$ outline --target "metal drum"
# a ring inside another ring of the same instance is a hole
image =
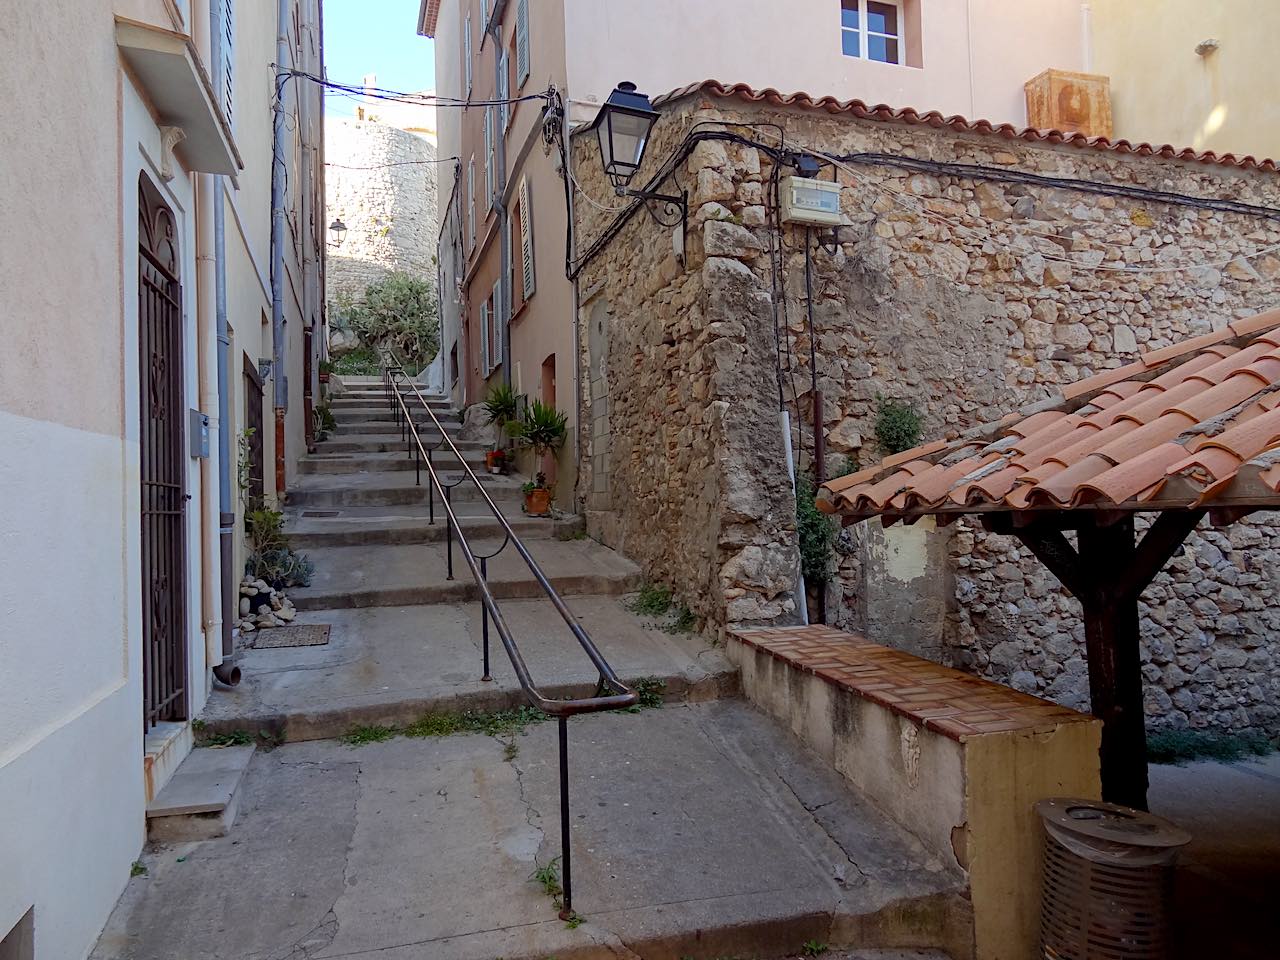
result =
[[[1179,849],[1190,841],[1190,834],[1170,822],[1141,811],[1098,801],[1057,798],[1040,801],[1035,807],[1045,826],[1044,868],[1041,923],[1041,956],[1046,960],[1165,960],[1167,948],[1167,920],[1172,888],[1173,868]]]

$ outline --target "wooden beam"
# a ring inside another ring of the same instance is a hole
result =
[[[1136,599],[1163,568],[1204,516],[1206,511],[1201,509],[1189,511],[1167,512],[1160,514],[1139,543],[1133,557],[1133,562],[1113,588],[1117,593],[1133,593]]]
[[[1014,528],[1013,532],[1074,596],[1079,597],[1090,589],[1091,583],[1081,563],[1081,557],[1066,538],[1062,531],[1051,527],[1032,526],[1023,528]]]
[[[1078,595],[1083,608],[1092,713],[1103,721],[1100,757],[1103,800],[1145,810],[1148,785],[1145,728],[1139,641],[1138,591],[1118,588],[1133,568],[1137,555],[1132,517],[1117,523],[1082,528],[1079,532],[1079,567],[1083,583]]]

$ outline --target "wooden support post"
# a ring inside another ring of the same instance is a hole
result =
[[[1016,534],[1081,603],[1085,630],[1092,713],[1103,721],[1100,759],[1103,800],[1143,810],[1147,809],[1147,763],[1140,649],[1139,596],[1205,514],[1202,509],[1162,513],[1138,544],[1132,515],[1081,516],[1077,522],[1078,549],[1073,549],[1055,521],[1019,526],[1007,518],[993,518],[985,525],[996,532]]]

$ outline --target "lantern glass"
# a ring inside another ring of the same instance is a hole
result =
[[[622,83],[615,89],[601,109],[596,121],[597,132],[604,170],[618,188],[624,187],[636,173],[642,161],[652,127],[658,116],[650,107],[648,98],[643,94],[636,92],[634,84]]]
[[[345,236],[347,229],[344,223],[339,219],[335,219],[329,227],[334,246],[341,245]]]

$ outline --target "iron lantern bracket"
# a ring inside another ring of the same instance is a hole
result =
[[[688,197],[687,190],[682,191],[680,195],[670,195],[624,187],[620,187],[616,190],[619,195],[639,199],[645,202],[645,208],[656,224],[665,227],[680,225],[683,239],[687,233],[688,211]]]

